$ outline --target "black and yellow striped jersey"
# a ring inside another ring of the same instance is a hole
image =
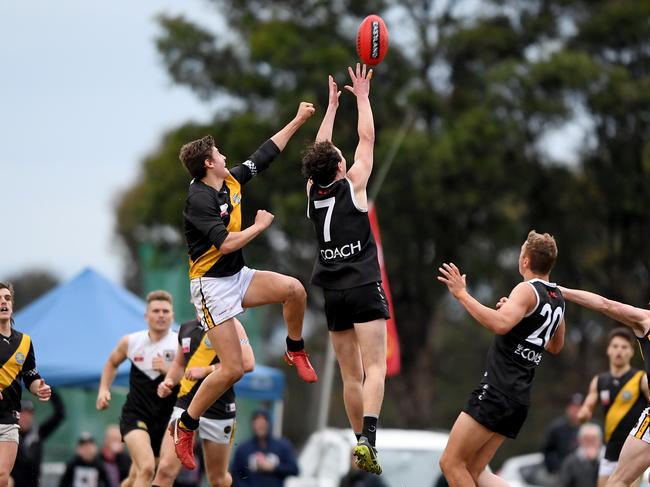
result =
[[[220,191],[198,180],[193,180],[190,185],[184,211],[184,229],[189,257],[189,279],[204,277],[226,277],[238,273],[245,264],[242,249],[224,255],[219,249],[230,232],[240,232],[242,225],[242,187],[256,175],[266,169],[281,150],[269,139],[245,162],[232,168],[229,175],[224,181]]]
[[[185,358],[185,368],[204,367],[219,363],[219,359],[199,321],[193,320],[181,325],[178,335],[178,340]],[[231,386],[202,416],[211,419],[229,419],[236,417],[235,396],[234,390]],[[176,406],[186,410],[200,385],[202,380],[193,380],[183,377],[180,383],[180,388],[177,398]]]
[[[628,372],[616,378],[609,372],[602,373],[597,376],[597,386],[599,402],[603,408],[605,419],[605,437],[606,446],[605,459],[612,461],[618,461],[620,452],[627,437],[647,404],[641,389],[641,381],[644,375],[643,371],[632,368]]]
[[[0,334],[0,390],[2,397],[0,404],[0,424],[17,424],[20,412],[20,402],[22,394],[21,379],[27,388],[36,380],[40,379],[36,364],[33,345],[29,336],[12,328],[11,333],[8,337]]]

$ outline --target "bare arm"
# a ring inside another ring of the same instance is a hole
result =
[[[184,374],[185,360],[182,348],[180,345],[175,356],[175,357],[166,374],[165,378],[158,386],[157,393],[159,397],[163,398],[168,396],[172,393],[172,389],[179,383]]]
[[[107,408],[111,399],[110,388],[116,376],[118,367],[127,358],[128,346],[128,336],[124,336],[120,340],[115,348],[109,356],[105,364],[100,381],[99,389],[96,404],[97,410],[102,410]]]
[[[297,114],[287,125],[270,138],[280,151],[284,150],[288,142],[296,132],[314,113],[315,109],[311,103],[301,101]]]
[[[558,328],[553,335],[545,347],[547,351],[553,354],[558,354],[562,349],[564,345],[565,333],[566,327],[564,318]]]
[[[256,216],[254,224],[243,230],[238,232],[229,232],[223,243],[219,247],[220,252],[224,254],[228,254],[242,248],[263,232],[269,226],[270,226],[274,218],[274,215],[264,210],[258,210]]]
[[[437,280],[447,285],[448,289],[452,294],[482,326],[497,334],[502,335],[509,331],[535,306],[536,298],[533,289],[528,283],[522,282],[513,289],[508,299],[500,304],[497,310],[484,306],[469,294],[466,288],[466,275],[461,275],[458,268],[453,263],[445,264],[438,269],[441,274]]]
[[[327,141],[332,141],[333,127],[339,103],[339,97],[341,93],[338,89],[336,83],[331,75],[328,75],[328,82],[329,93],[328,100],[328,107],[316,137],[316,142]]]
[[[578,418],[581,422],[585,422],[591,419],[596,405],[598,401],[597,380],[597,376],[594,376],[591,381],[589,388],[588,393],[578,413]]]
[[[633,329],[637,336],[645,336],[650,329],[650,311],[612,300],[606,298],[597,294],[586,291],[561,287],[560,289],[565,299],[580,305],[599,312]]]
[[[355,73],[352,68],[348,68],[352,82],[352,86],[346,85],[345,88],[350,91],[356,96],[358,112],[358,130],[359,142],[355,154],[354,163],[348,172],[348,176],[353,183],[355,191],[365,191],[367,183],[372,171],[373,165],[375,133],[373,114],[369,98],[370,82],[372,75],[372,70],[366,71],[366,66],[361,67],[357,64]]]
[[[641,379],[640,384],[640,388],[644,398],[645,398],[646,402],[650,402],[650,392],[648,384],[648,378],[646,374],[644,374]]]

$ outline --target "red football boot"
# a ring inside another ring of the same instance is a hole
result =
[[[193,470],[196,466],[194,455],[193,443],[194,431],[183,428],[180,424],[180,419],[177,418],[171,422],[168,429],[173,439],[175,447],[175,452],[184,467],[188,469]]]
[[[296,352],[286,351],[284,357],[286,363],[291,366],[295,366],[299,377],[306,382],[311,383],[316,382],[318,379],[317,375],[309,360],[308,356],[304,350]]]

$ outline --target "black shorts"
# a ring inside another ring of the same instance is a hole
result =
[[[468,414],[479,423],[490,430],[494,432],[510,438],[515,439],[524,423],[527,416],[528,406],[521,404],[510,399],[498,390],[489,387],[485,384],[480,386],[473,391],[463,411]]]
[[[390,319],[387,300],[381,282],[374,282],[362,286],[341,290],[323,289],[325,301],[325,310],[328,329],[332,331],[343,331],[354,328],[354,323],[363,323],[381,319]]]
[[[154,421],[149,418],[143,418],[142,415],[129,411],[123,411],[119,421],[120,431],[123,439],[130,432],[137,429],[145,431],[149,434],[152,450],[155,457],[159,456],[162,441],[167,429],[169,418],[161,421]]]

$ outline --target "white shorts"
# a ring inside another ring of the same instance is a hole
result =
[[[630,431],[630,435],[642,440],[650,444],[650,407],[647,407],[641,414],[637,423],[634,428]]]
[[[199,426],[198,431],[201,439],[218,444],[230,444],[234,438],[236,426],[236,422],[235,418],[219,420],[220,419],[212,419],[201,417],[199,420]],[[174,407],[170,420],[170,422],[180,417],[184,410],[182,408]]]
[[[618,463],[617,461],[612,461],[604,458],[600,459],[598,475],[600,477],[607,477],[611,476],[615,469]]]
[[[233,317],[243,313],[242,301],[256,271],[245,266],[236,274],[231,276],[215,278],[207,277],[195,278],[190,281],[190,286],[192,301],[203,326],[206,331],[224,322]]]
[[[0,442],[12,442],[19,443],[19,425],[15,424],[0,424]]]

